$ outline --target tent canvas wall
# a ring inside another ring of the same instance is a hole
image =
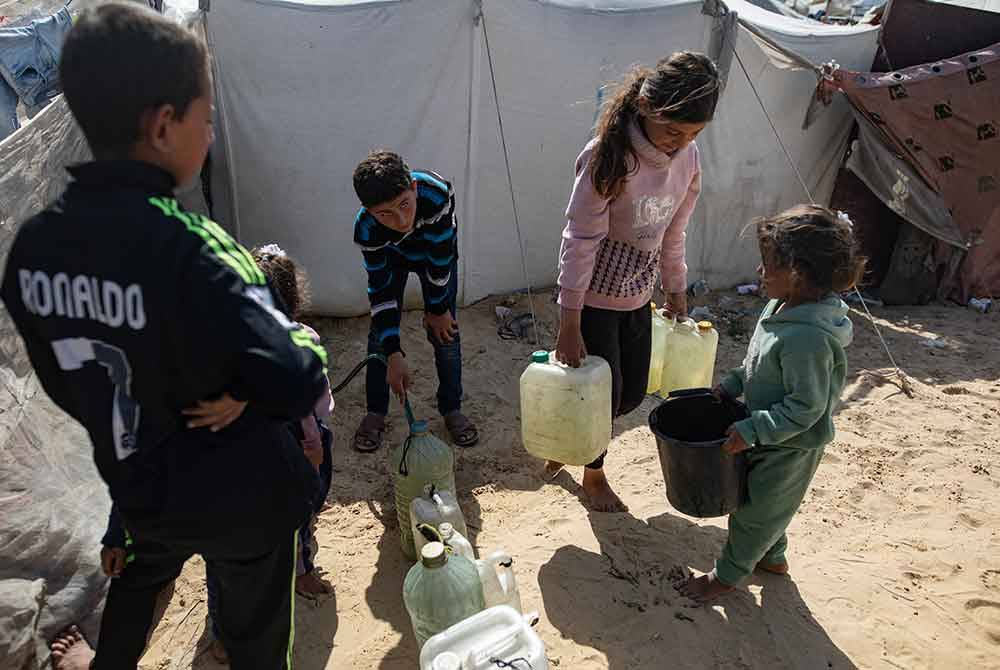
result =
[[[575,158],[588,139],[607,85],[635,63],[649,64],[676,49],[708,50],[721,20],[706,13],[698,0],[383,0],[325,4],[260,0],[228,0],[213,2],[205,20],[218,74],[221,146],[226,152],[212,185],[226,190],[216,214],[249,245],[277,240],[303,263],[311,275],[315,311],[344,316],[367,312],[365,278],[350,232],[357,206],[350,179],[354,165],[373,147],[391,147],[416,166],[436,169],[454,182],[458,196],[462,301],[469,304],[488,295],[556,282],[558,250]],[[755,244],[738,234],[749,221],[806,199],[742,70],[734,60],[718,116],[700,140],[705,174],[704,194],[688,233],[690,274],[720,287],[753,277],[757,259]],[[800,129],[816,80],[812,71],[780,69],[741,28],[731,40],[814,197],[822,201],[830,195],[852,122],[847,106],[841,101],[806,132]],[[835,60],[846,67],[868,69],[876,48],[877,28],[828,26],[772,13],[740,0],[732,0],[729,8],[780,44],[816,63]],[[504,126],[512,179],[508,185],[496,100]],[[511,193],[517,209],[528,274],[522,267]]]

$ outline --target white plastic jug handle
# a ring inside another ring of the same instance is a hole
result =
[[[478,668],[490,663],[490,659],[516,646],[516,641],[521,628],[517,625],[512,625],[499,633],[482,646],[473,648],[468,651],[463,667]]]
[[[508,553],[501,549],[495,551],[489,556],[487,560],[494,565],[509,569],[513,563],[513,559]]]

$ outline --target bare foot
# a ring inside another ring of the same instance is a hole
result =
[[[52,662],[55,670],[89,670],[90,664],[95,654],[76,626],[71,626],[54,640],[51,646],[52,652]]]
[[[546,461],[544,471],[546,481],[550,481],[556,477],[564,468],[564,464],[552,460]]]
[[[222,665],[229,665],[229,659],[228,654],[221,640],[216,639],[211,643],[210,652],[216,662]]]
[[[628,508],[611,488],[603,470],[586,468],[584,476],[582,486],[593,511],[615,513],[627,512]]]
[[[718,580],[714,571],[696,578],[692,576],[686,581],[676,587],[679,592],[686,597],[699,603],[706,603],[734,590],[734,587],[728,585]]]
[[[787,562],[775,563],[766,563],[762,561],[755,565],[757,569],[770,573],[783,576],[789,574],[789,566]]]
[[[297,576],[295,588],[297,593],[302,596],[311,599],[316,599],[317,597],[331,593],[332,589],[330,585],[318,576],[315,571],[311,571],[302,575]]]

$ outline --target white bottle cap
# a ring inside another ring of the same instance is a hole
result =
[[[447,540],[451,538],[454,534],[454,530],[453,525],[447,522],[444,522],[439,525],[438,530],[440,535],[442,539]]]
[[[423,546],[421,553],[422,564],[428,568],[435,568],[440,567],[447,563],[448,558],[446,553],[444,544],[439,542],[432,542]]]
[[[462,670],[462,664],[460,659],[454,652],[444,652],[436,656],[432,664],[432,670]]]

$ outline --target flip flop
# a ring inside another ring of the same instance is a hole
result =
[[[450,434],[455,445],[460,447],[467,448],[474,446],[478,443],[480,438],[478,430],[471,420],[459,411],[456,410],[444,417],[446,426]]]
[[[371,453],[378,450],[382,446],[385,429],[385,418],[379,414],[369,413],[364,418],[354,436],[353,443],[355,450],[362,453]]]

